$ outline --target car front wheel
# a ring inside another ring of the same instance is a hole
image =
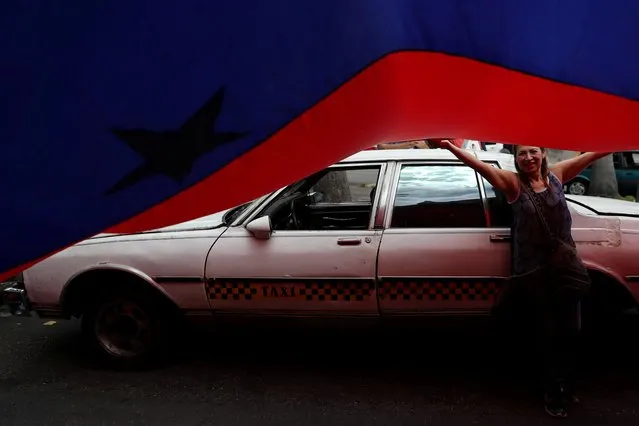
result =
[[[171,322],[169,313],[162,305],[148,295],[133,291],[118,290],[107,293],[95,298],[87,308],[82,319],[82,325],[83,333],[90,347],[97,356],[111,366],[119,368],[135,368],[144,367],[159,360],[161,356],[167,353],[169,340]]]

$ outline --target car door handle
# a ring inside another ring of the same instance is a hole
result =
[[[506,234],[491,234],[490,237],[490,241],[493,242],[507,242],[511,241],[511,236]]]
[[[362,241],[361,239],[357,238],[342,238],[337,240],[337,244],[340,245],[345,246],[349,246],[360,245]]]

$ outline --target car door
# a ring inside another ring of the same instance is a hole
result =
[[[639,182],[639,163],[635,161],[639,159],[639,152],[627,151],[629,152],[622,152],[618,153],[619,160],[615,167],[619,192],[623,196],[636,196],[637,192],[637,186]]]
[[[491,307],[498,290],[510,273],[510,230],[507,216],[498,219],[493,226],[490,221],[489,203],[498,204],[497,197],[492,188],[488,198],[482,197],[485,193],[483,182],[472,169],[458,162],[428,163],[407,162],[399,165],[396,170],[385,222],[385,228],[380,248],[378,267],[380,312],[385,315],[485,314]]]
[[[386,167],[384,163],[336,165],[292,185],[275,195],[243,223],[229,229],[213,246],[206,263],[207,289],[211,308],[219,314],[336,315],[378,315],[375,286],[376,259],[382,232],[373,228],[373,215],[379,195],[376,189],[383,179]],[[246,227],[259,221],[273,230],[259,238]]]

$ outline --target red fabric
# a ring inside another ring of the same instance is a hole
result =
[[[454,137],[533,145],[543,141],[546,147],[579,151],[594,150],[618,151],[636,149],[639,132],[639,103],[611,95],[540,78],[468,59],[429,52],[400,52],[388,56],[372,65],[262,143],[221,170],[166,201],[112,228],[107,232],[134,232],[181,222],[234,206],[278,188],[362,150],[369,148],[371,140],[408,140],[429,137]],[[324,148],[314,150],[312,156],[308,155],[308,146]],[[607,145],[602,148],[600,140],[605,140]],[[257,178],[247,179],[251,174]]]
[[[234,206],[274,190],[361,150],[370,148],[370,141],[457,137],[537,146],[541,140],[546,147],[579,151],[597,150],[618,151],[637,149],[637,136],[639,132],[639,102],[536,77],[468,59],[429,52],[399,52],[374,63],[265,141],[219,171],[164,202],[112,228],[106,232],[136,232],[186,221]],[[1,280],[24,268],[27,264],[0,274]],[[321,148],[308,155],[308,147]]]

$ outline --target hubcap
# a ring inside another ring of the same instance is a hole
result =
[[[570,186],[569,191],[571,194],[576,195],[583,195],[587,192],[586,191],[585,185],[581,182],[573,182]]]
[[[103,306],[98,313],[96,320],[96,336],[101,346],[108,352],[117,357],[133,357],[141,354],[146,348],[149,341],[149,332],[151,321],[147,314],[135,303],[128,301],[116,301]]]

